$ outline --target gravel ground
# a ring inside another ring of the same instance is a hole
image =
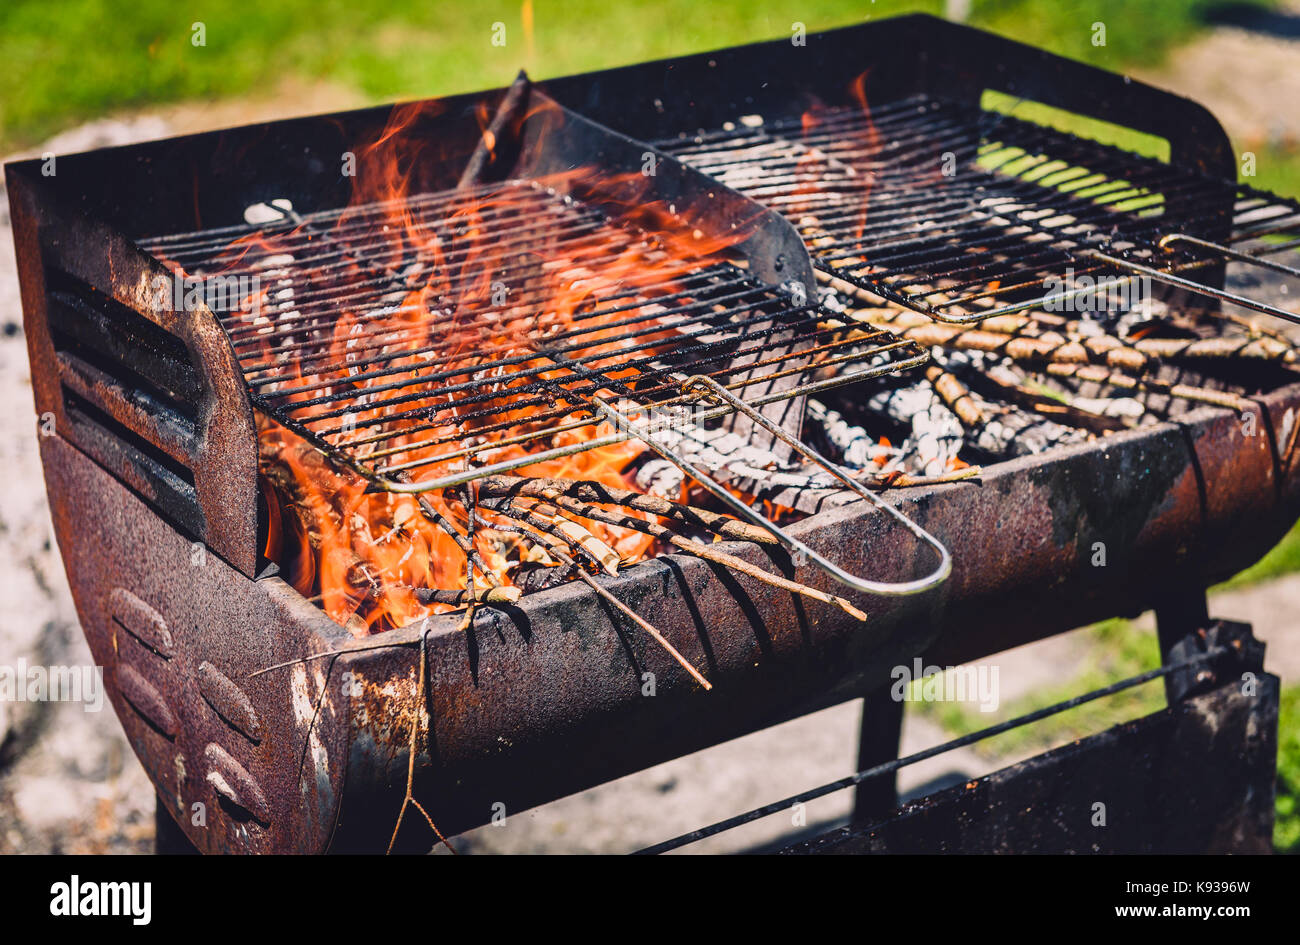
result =
[[[626,851],[843,776],[854,770],[861,705],[852,702],[709,749],[508,819],[503,827],[486,827],[453,840],[464,852]],[[0,704],[0,852],[146,852],[153,847],[153,792],[111,709],[91,713],[74,704]],[[0,663],[84,665],[89,662],[53,539],[41,478],[6,199],[0,194],[0,404],[0,461],[9,481],[0,495],[0,573],[6,576],[0,604]],[[1163,72],[1142,77],[1204,100],[1242,140],[1300,140],[1294,103],[1300,95],[1295,42],[1225,27],[1188,48]],[[257,119],[343,107],[356,101],[350,93],[333,87],[314,87],[252,102],[178,106],[148,117],[92,123],[59,136],[37,150],[63,153]],[[1251,621],[1269,645],[1269,667],[1288,683],[1300,682],[1300,629],[1290,616],[1300,605],[1300,574],[1214,599],[1212,613]],[[1038,685],[1070,678],[1084,645],[1075,633],[997,656],[1004,702]],[[944,756],[903,771],[899,784],[905,793],[986,773],[995,765],[968,751]],[[722,852],[758,848],[795,829],[783,814],[691,848],[696,851]],[[845,791],[808,806],[807,829],[822,828],[845,819],[852,798]],[[903,751],[908,753],[944,740],[944,733],[927,719],[909,713],[904,722]]]
[[[1194,99],[1209,108],[1224,125],[1235,141],[1247,147],[1300,144],[1300,110],[1294,107],[1300,99],[1300,70],[1296,65],[1300,49],[1300,0],[1285,0],[1274,13],[1240,11],[1240,25],[1226,25],[1215,28],[1178,51],[1158,70],[1135,70],[1136,77]]]
[[[75,703],[0,703],[0,852],[145,852],[153,848],[153,791],[110,706],[92,713]],[[0,664],[11,666],[22,658],[30,665],[90,666],[91,655],[81,633],[51,528],[37,448],[36,425],[8,216],[6,195],[0,199],[0,404],[0,466],[6,470],[6,488],[0,491],[0,570],[5,582],[0,601]],[[57,137],[41,149],[63,153],[161,136],[168,130],[159,119],[150,118],[129,122],[98,122]]]

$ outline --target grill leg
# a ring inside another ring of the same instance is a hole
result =
[[[1210,623],[1206,593],[1204,587],[1169,593],[1155,608],[1158,639],[1163,663],[1170,663],[1172,648],[1186,638],[1208,627]],[[1181,672],[1165,676],[1166,697],[1170,705],[1177,703],[1185,696],[1189,685]]]
[[[155,839],[155,852],[159,855],[196,855],[200,852],[193,844],[177,824],[162,800],[156,798],[155,819],[156,834]]]
[[[863,697],[858,762],[859,771],[896,759],[900,748],[903,702],[891,698],[889,686]],[[856,788],[852,821],[859,825],[882,820],[898,806],[896,772],[865,781]]]

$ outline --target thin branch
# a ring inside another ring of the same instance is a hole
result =
[[[493,523],[492,527],[513,532],[546,547],[548,551],[564,564],[572,566],[576,577],[585,582],[600,596],[646,632],[688,672],[705,690],[711,690],[712,684],[654,627],[629,608],[585,571],[561,548],[562,542],[544,533],[535,532],[523,525],[497,524]]]
[[[639,531],[671,544],[689,554],[724,566],[759,581],[795,594],[836,606],[860,621],[866,621],[868,616],[847,600],[769,572],[738,557],[676,534],[662,525],[604,510],[565,496],[557,496],[553,502],[567,511],[591,520]]]
[[[712,532],[725,539],[767,544],[778,544],[777,540],[763,529],[719,513],[678,503],[659,497],[589,481],[543,478],[529,479],[496,475],[479,481],[480,494],[487,497],[502,498],[526,497],[551,500],[560,495],[595,503],[613,505],[666,518]]]
[[[401,826],[407,806],[411,805],[420,811],[437,837],[453,854],[457,852],[449,843],[439,830],[426,810],[413,797],[413,783],[420,725],[420,720],[423,714],[426,697],[426,638],[426,634],[422,633],[420,638],[419,663],[417,674],[417,689],[409,742],[408,769],[404,797],[387,850],[391,854]]]

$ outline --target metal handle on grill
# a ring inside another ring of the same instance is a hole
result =
[[[813,463],[829,473],[862,498],[889,514],[916,537],[933,548],[939,555],[938,567],[923,577],[903,582],[884,582],[869,580],[847,572],[757,512],[685,458],[648,435],[643,440],[651,449],[695,479],[735,514],[765,530],[792,553],[805,557],[838,581],[858,591],[884,596],[906,596],[926,591],[943,582],[951,573],[951,555],[945,546],[926,530],[864,487],[845,471],[754,409],[712,378],[696,374],[682,383],[683,391],[698,390],[709,399],[721,402],[744,415]],[[595,409],[617,426],[629,427],[627,417],[598,397],[591,400]]]
[[[1254,299],[1130,260],[1097,250],[1090,250],[1085,255],[1117,267],[1124,268],[1166,284],[1185,289],[1195,294],[1226,302],[1300,324],[1300,315]],[[1238,259],[1300,276],[1300,271],[1267,260],[1263,260],[1199,238],[1175,234],[1160,241],[1163,246],[1166,240],[1179,238],[1202,245],[1230,258]]]
[[[1242,263],[1255,265],[1291,276],[1300,277],[1300,268],[1285,265],[1269,259],[1243,252],[1232,247],[1227,246],[1185,233],[1173,233],[1162,237],[1157,244],[1163,249],[1167,249],[1169,245],[1180,242],[1206,249],[1225,257]],[[1295,244],[1288,244],[1283,246],[1275,247],[1270,251],[1278,251],[1289,248],[1297,248]]]
[[[1110,279],[1100,279],[1093,285],[1058,292],[957,317],[930,310],[925,313],[940,322],[956,324],[976,323],[992,317],[1017,313],[1055,303],[1068,301],[1081,295],[1128,284],[1138,275],[1206,297],[1236,305],[1300,324],[1300,313],[1292,312],[1249,297],[1179,275],[1174,271],[1163,270],[1096,249],[1080,251],[1078,255],[1132,272],[1135,276],[1120,276]],[[1165,250],[1173,243],[1182,242],[1202,248],[1217,254],[1225,260],[1232,260],[1300,278],[1300,269],[1237,250],[1227,246],[1187,234],[1176,233],[1163,236],[1156,245]],[[1209,260],[1204,263],[1193,263],[1185,268],[1219,261]],[[912,306],[904,299],[901,304]]]

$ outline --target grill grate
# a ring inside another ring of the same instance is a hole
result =
[[[763,284],[696,231],[687,241],[632,226],[533,181],[512,181],[298,216],[290,211],[278,222],[167,236],[147,241],[143,247],[193,278],[247,279],[258,290],[218,312],[234,346],[255,406],[383,489],[425,491],[616,442],[627,431],[592,431],[601,422],[625,418],[633,430],[656,409],[697,404],[700,395],[683,389],[685,378],[705,375],[753,406],[919,364],[925,353],[883,330],[845,332],[828,313],[777,286]],[[738,415],[736,405],[715,396],[691,420],[709,422]],[[852,363],[861,369],[812,380],[815,368]]]
[[[1118,286],[1142,276],[1300,322],[1294,314],[1184,276],[1237,259],[1298,276],[1300,271],[1271,258],[1300,246],[1300,204],[1240,185],[1176,170],[1165,164],[1000,114],[918,95],[874,110],[846,107],[817,110],[795,119],[766,122],[751,115],[719,130],[657,142],[662,149],[788,217],[801,232],[820,272],[943,321],[968,322],[1066,300],[1097,288],[1096,281]],[[1234,207],[1230,222],[1217,208]]]

